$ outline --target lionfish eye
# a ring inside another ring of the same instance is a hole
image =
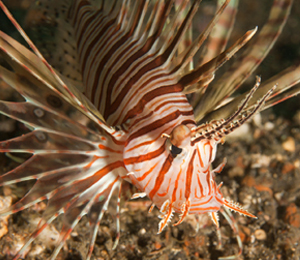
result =
[[[182,152],[182,149],[172,144],[170,148],[171,155],[175,158],[176,156]]]

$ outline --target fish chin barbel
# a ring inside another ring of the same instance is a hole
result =
[[[100,221],[114,192],[119,192],[119,201],[122,181],[130,182],[140,189],[141,193],[135,194],[133,198],[148,196],[162,213],[158,231],[163,231],[175,211],[181,215],[177,225],[189,214],[209,213],[218,228],[217,212],[221,211],[235,229],[234,224],[222,208],[223,206],[250,217],[256,217],[237,205],[225,199],[214,179],[216,173],[221,171],[226,161],[212,171],[211,165],[215,157],[217,144],[228,134],[248,120],[265,104],[270,106],[299,92],[299,88],[289,88],[299,81],[299,67],[290,67],[278,77],[257,89],[260,82],[259,77],[252,90],[236,98],[224,106],[220,105],[251,73],[265,56],[280,32],[290,9],[292,1],[274,1],[268,24],[259,33],[256,41],[247,45],[241,58],[233,64],[237,74],[219,80],[216,85],[212,82],[216,70],[250,40],[257,29],[248,32],[225,51],[226,40],[220,41],[218,50],[211,51],[212,41],[221,39],[221,33],[211,33],[212,27],[219,28],[218,20],[221,16],[230,17],[229,0],[222,4],[212,21],[201,35],[186,46],[192,19],[196,12],[200,1],[178,3],[174,1],[137,1],[133,5],[128,1],[115,1],[111,4],[103,3],[97,8],[87,1],[72,1],[71,5],[64,5],[69,1],[62,1],[59,5],[68,18],[64,22],[75,41],[75,49],[81,74],[75,83],[67,77],[63,70],[60,75],[48,63],[1,2],[1,7],[32,49],[34,54],[1,31],[0,44],[1,54],[8,62],[14,71],[0,67],[1,78],[20,93],[27,101],[18,103],[0,101],[0,112],[27,125],[33,132],[0,143],[0,152],[16,152],[29,153],[33,156],[18,167],[0,177],[1,185],[33,179],[37,182],[22,199],[0,214],[5,215],[20,211],[40,201],[48,199],[47,207],[38,226],[15,258],[23,254],[28,246],[58,215],[63,214],[63,225],[58,243],[51,257],[55,258],[71,232],[83,215],[88,215],[91,231],[88,259],[91,257]],[[206,54],[194,67],[191,60],[200,47],[204,45]],[[117,242],[119,238],[119,218],[117,218]],[[235,10],[237,1],[231,1],[230,5]],[[213,119],[210,123],[202,124],[208,117]],[[191,94],[191,103],[187,101],[186,93]],[[239,246],[241,255],[242,246],[238,237]],[[231,29],[232,20],[227,24]],[[119,215],[119,202],[116,209]],[[55,59],[51,65],[56,67]],[[272,87],[278,82],[277,88]]]

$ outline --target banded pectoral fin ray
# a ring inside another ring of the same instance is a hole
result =
[[[97,123],[92,120],[84,113],[79,110],[74,104],[70,104],[62,94],[57,91],[50,88],[44,82],[40,81],[28,73],[26,77],[23,76],[17,73],[12,72],[0,66],[0,77],[9,85],[20,93],[31,105],[18,105],[23,106],[21,110],[15,111],[18,109],[17,105],[2,102],[0,110],[9,115],[15,114],[15,119],[20,121],[24,120],[24,116],[16,116],[16,112],[21,114],[25,108],[29,109],[32,106],[31,114],[33,118],[38,118],[42,119],[45,115],[47,111],[61,118],[60,121],[64,119],[65,120],[73,123],[82,129],[84,128],[88,128],[93,131],[97,131],[102,130]],[[50,122],[49,127],[59,127],[57,123]],[[28,114],[26,118],[30,118]],[[36,108],[32,107],[36,105]]]
[[[33,154],[30,158],[20,165],[12,170],[1,176],[0,177],[0,185],[6,185],[18,182],[30,180],[34,180],[57,172],[62,172],[68,170],[75,169],[78,167],[86,165],[93,161],[93,157],[88,155],[80,154],[49,154],[46,153],[42,154]],[[72,180],[73,174],[68,177]]]
[[[203,117],[210,112],[229,96],[239,87],[243,84],[246,80],[260,64],[268,53],[277,39],[285,23],[290,12],[293,0],[279,0],[274,2],[267,22],[260,31],[255,39],[245,46],[243,52],[239,58],[235,60],[230,69],[226,72],[216,81],[207,88],[205,94],[196,99],[193,103],[196,121],[200,122],[204,122]],[[213,119],[219,119],[218,117]]]
[[[33,129],[45,129],[50,130],[57,133],[64,133],[69,135],[73,135],[80,138],[96,142],[101,140],[100,136],[96,129],[91,130],[91,125],[85,126],[89,123],[89,119],[81,122],[83,123],[69,119],[67,116],[70,112],[71,107],[64,107],[60,114],[50,108],[37,106],[29,102],[12,102],[0,101],[0,112],[5,115],[21,122]]]
[[[96,167],[82,167],[74,169],[69,169],[58,171],[43,177],[39,178],[27,195],[8,210],[8,213],[16,212],[29,206],[36,202],[46,199],[48,199],[48,203],[43,215],[42,219],[34,232],[29,237],[23,248],[19,252],[14,259],[18,259],[30,244],[42,231],[46,227],[59,215],[64,213],[63,220],[63,226],[61,230],[57,245],[50,259],[54,259],[73,229],[82,217],[88,213],[88,217],[91,223],[91,233],[95,233],[99,226],[92,224],[100,221],[114,191],[120,186],[121,182],[118,172],[122,166],[122,162],[116,162],[100,168]],[[91,234],[90,241],[93,242],[93,237]],[[72,179],[68,178],[72,173]],[[89,212],[92,207],[93,212]]]
[[[238,6],[238,0],[230,0],[226,9],[219,15],[220,8],[216,13],[213,19],[219,16],[218,22],[219,20],[223,21],[219,23],[215,23],[213,29],[210,34],[200,54],[201,59],[199,61],[202,65],[220,54],[225,49],[231,34],[235,20],[237,12]],[[223,1],[218,1],[218,7],[223,8]]]
[[[68,195],[68,192],[73,193],[74,196],[71,200],[67,199],[67,203],[64,207],[64,211],[63,226],[61,230],[59,239],[56,247],[50,259],[54,259],[60,250],[66,240],[73,229],[77,224],[82,217],[82,216],[87,214],[95,201],[99,200],[100,197],[103,196],[103,200],[108,203],[110,199],[111,195],[115,190],[116,187],[120,185],[119,175],[113,174],[109,174],[111,179],[106,184],[102,181],[94,182],[92,177],[92,182],[88,182],[89,186],[86,185],[86,180],[75,183],[75,189],[72,187],[65,191]],[[76,183],[80,186],[84,185],[86,188],[80,187],[80,190],[85,190],[78,195],[78,190],[76,190]],[[48,207],[51,208],[52,201],[50,199]],[[53,205],[57,206],[58,202],[54,200],[55,202]],[[58,198],[61,199],[61,196]],[[50,213],[53,215],[53,212]]]
[[[29,207],[34,204],[49,198],[53,194],[55,190],[64,185],[68,184],[68,179],[63,179],[71,175],[76,179],[81,179],[87,172],[86,168],[82,170],[80,167],[71,167],[70,169],[68,168],[55,171],[51,173],[44,172],[41,175],[26,195],[24,196],[17,202],[3,212],[0,213],[2,215],[6,215],[14,213]]]
[[[41,59],[16,41],[4,33],[0,31],[0,48],[1,54],[14,70],[14,73],[0,66],[0,74],[1,78],[20,93],[27,100],[31,100],[37,103],[41,103],[42,101],[46,101],[46,97],[50,95],[54,96],[56,100],[60,100],[59,104],[67,104],[74,107],[72,111],[77,110],[77,114],[81,113],[86,115],[84,116],[91,121],[95,121],[94,115],[99,120],[98,123],[107,130],[110,126],[107,126],[103,117],[93,105],[72,83],[72,82],[64,77],[64,79],[68,85],[65,84],[60,77],[54,70],[50,70]],[[44,102],[45,107],[52,105],[47,102]],[[57,109],[61,107],[56,107],[57,104],[51,107]],[[92,114],[85,113],[87,109]]]
[[[264,110],[281,102],[287,99],[300,93],[300,85],[294,86],[300,82],[300,65],[296,64],[289,67],[280,73],[274,76],[268,80],[262,83],[260,87],[255,91],[252,98],[249,102],[248,107],[250,110],[255,105],[257,101],[271,89],[274,85],[278,86],[266,101],[262,109]],[[214,119],[225,118],[231,115],[235,111],[237,106],[239,105],[249,92],[243,94],[236,97],[228,103],[211,112],[202,119],[203,122],[210,121]]]
[[[188,93],[191,91],[187,86],[200,82],[201,87],[204,83],[200,81],[208,82],[213,79],[213,76],[216,70],[219,68],[228,60],[253,37],[257,30],[257,28],[252,29],[247,32],[240,38],[230,47],[213,59],[206,63],[197,67],[189,73],[185,75],[179,80],[179,84],[187,87],[184,87]],[[193,89],[196,90],[197,88]]]
[[[17,137],[9,140],[0,142],[0,152],[9,152],[32,153],[57,153],[80,154],[86,154],[86,152],[95,150],[95,146],[91,143],[85,141],[70,135],[59,134],[48,131],[39,130],[35,130],[22,136]]]

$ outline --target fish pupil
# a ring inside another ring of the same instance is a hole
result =
[[[182,150],[182,149],[172,144],[170,150],[171,153],[174,158],[183,151]]]

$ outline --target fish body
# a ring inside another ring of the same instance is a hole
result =
[[[20,257],[35,238],[59,215],[63,214],[63,227],[51,259],[55,258],[75,226],[83,216],[87,215],[91,229],[87,258],[91,257],[100,222],[112,196],[118,193],[117,214],[117,244],[120,234],[119,218],[122,183],[127,180],[139,189],[140,193],[134,194],[132,199],[147,196],[160,211],[159,234],[171,220],[174,213],[179,213],[178,225],[190,214],[208,213],[219,231],[218,212],[223,214],[237,233],[236,225],[225,208],[250,217],[256,218],[240,206],[224,198],[221,191],[222,183],[216,183],[215,177],[225,166],[225,160],[215,169],[212,165],[217,153],[217,147],[227,135],[245,123],[264,106],[269,107],[300,92],[294,85],[299,81],[299,66],[290,67],[279,76],[260,86],[259,76],[253,88],[229,101],[231,95],[261,62],[278,36],[288,16],[292,2],[287,0],[274,1],[269,21],[253,43],[249,42],[256,32],[257,28],[247,32],[227,49],[226,45],[234,18],[230,18],[237,6],[237,1],[226,1],[220,5],[213,19],[202,33],[194,39],[189,38],[193,19],[201,1],[124,1],[102,2],[97,6],[91,1],[84,0],[70,1],[37,1],[38,9],[43,10],[41,19],[47,24],[58,28],[56,41],[61,43],[56,52],[44,54],[52,63],[48,62],[14,19],[1,1],[1,7],[27,42],[33,52],[2,32],[0,36],[1,54],[10,65],[11,69],[0,66],[0,75],[3,81],[15,89],[26,99],[22,103],[0,101],[0,112],[25,124],[32,131],[19,137],[0,142],[0,152],[33,154],[28,160],[0,177],[1,185],[30,180],[36,181],[28,193],[16,203],[0,213],[6,215],[17,212],[46,199],[48,204],[36,229],[15,257]],[[233,65],[229,75],[222,77],[213,85],[216,70],[244,46],[245,52]],[[221,17],[228,19],[226,34],[218,22]],[[199,50],[202,55],[198,62],[194,62],[194,57]],[[238,256],[242,251],[241,240],[237,234],[239,249]],[[33,20],[35,26],[39,25],[37,15]],[[218,40],[218,48],[213,48],[214,40]]]

